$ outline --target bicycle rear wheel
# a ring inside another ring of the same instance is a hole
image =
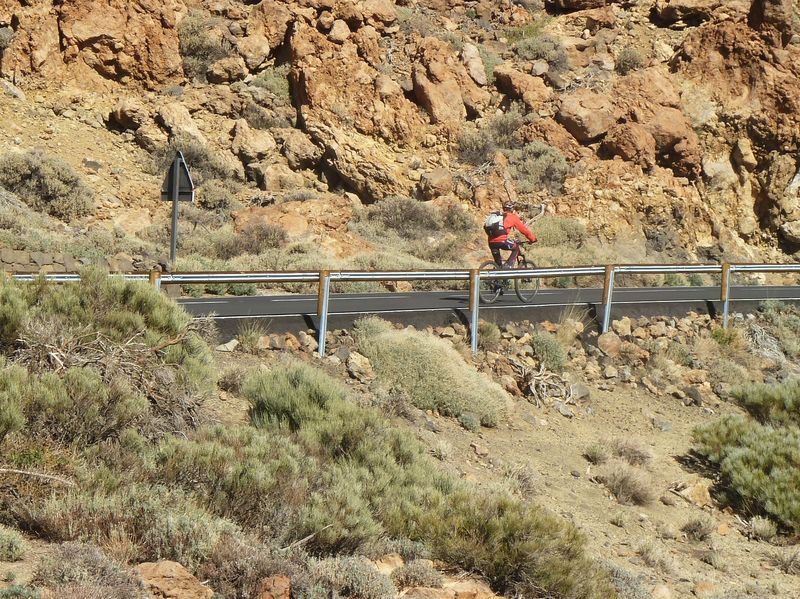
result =
[[[524,303],[531,303],[537,294],[540,288],[540,280],[537,276],[532,278],[514,278],[514,284],[515,292],[519,300]],[[525,270],[535,268],[535,266],[529,264],[525,259],[519,262],[518,269]]]
[[[487,304],[491,304],[495,302],[501,294],[503,289],[503,281],[496,279],[487,279],[483,278],[480,280],[479,295],[481,303]],[[481,264],[479,268],[480,271],[498,270],[496,263],[493,261],[488,261]]]

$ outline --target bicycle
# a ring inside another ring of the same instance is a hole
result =
[[[492,304],[501,296],[510,285],[510,279],[480,279],[479,297],[482,303]],[[513,278],[514,290],[519,300],[524,303],[531,303],[540,288],[540,279],[535,277],[531,278]],[[514,269],[523,270],[534,269],[535,265],[528,263],[523,252],[523,246],[532,243],[528,241],[518,241],[520,248]],[[495,270],[502,270],[493,260],[482,263],[479,268],[480,271]],[[544,214],[546,206],[543,202],[539,207],[539,213],[529,220],[531,224],[541,218]]]
[[[479,295],[481,302],[487,304],[492,304],[504,293],[511,283],[511,279],[496,279],[482,278],[480,282]],[[514,291],[520,301],[524,303],[531,303],[540,289],[540,279],[536,277],[513,278]],[[513,269],[522,270],[532,269],[536,266],[528,263],[522,250],[523,246],[532,243],[528,241],[521,241],[517,244],[521,247]],[[497,266],[493,259],[483,263],[479,266],[479,271],[506,270]]]

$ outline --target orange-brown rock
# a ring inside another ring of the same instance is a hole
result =
[[[362,58],[361,53],[370,53],[367,45],[370,38],[366,32],[363,38],[352,36],[341,44],[335,43],[314,28],[298,23],[291,38],[294,67],[291,74],[295,96],[294,100],[307,125],[318,123],[343,129],[353,129],[364,135],[405,143],[418,136],[424,121],[417,107],[403,96],[402,89],[382,83],[377,70]],[[360,31],[370,31],[371,27],[363,27]],[[376,88],[381,88],[382,94],[376,94]],[[353,39],[360,41],[360,47]]]
[[[506,63],[495,68],[494,73],[496,84],[499,89],[513,98],[522,100],[528,108],[535,110],[551,98],[552,91],[540,77],[535,77],[517,70]]]
[[[615,122],[615,113],[613,103],[609,97],[587,89],[581,88],[564,98],[556,118],[580,143],[591,143],[604,135]]]
[[[261,581],[257,587],[255,593],[255,599],[290,599],[291,595],[291,582],[288,576],[277,575],[266,578]]]
[[[604,139],[602,145],[603,152],[609,155],[620,157],[648,169],[656,164],[656,140],[645,125],[633,122],[625,122],[613,126]]]
[[[73,2],[59,2],[48,0],[33,3],[4,1],[0,6],[18,24],[12,46],[3,54],[2,71],[23,74],[39,74],[58,80],[65,76],[82,77],[89,81],[139,82],[150,88],[182,78],[182,63],[179,51],[177,24],[187,8],[180,0],[107,0],[101,10],[91,0],[77,0]]]
[[[749,16],[749,25],[755,29],[765,31],[772,40],[777,44],[785,46],[790,41],[793,31],[793,0],[753,0]]]
[[[170,561],[162,561],[158,562],[148,562],[140,564],[133,569],[143,581],[147,590],[154,599],[210,599],[214,594],[213,590],[203,585],[179,563]]]
[[[469,74],[448,43],[436,38],[425,38],[419,45],[412,74],[415,96],[429,115],[432,123],[457,124],[464,121],[468,113],[472,115],[480,115],[490,100],[488,92],[480,88]]]

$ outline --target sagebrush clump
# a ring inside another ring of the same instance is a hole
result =
[[[40,150],[32,150],[24,153],[7,153],[0,160],[0,185],[19,196],[23,201],[33,208],[65,221],[69,221],[89,214],[94,206],[94,193],[68,163],[58,158],[51,157]]]
[[[423,409],[434,409],[445,415],[457,417],[465,413],[473,413],[484,426],[496,426],[505,414],[504,398],[508,396],[497,384],[475,371],[448,342],[416,331],[396,331],[379,319],[367,318],[356,323],[354,331],[359,351],[369,358],[379,378],[406,391],[416,407]]]

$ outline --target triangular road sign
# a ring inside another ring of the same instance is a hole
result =
[[[161,189],[161,200],[168,201],[172,201],[175,187],[175,177],[178,176],[178,200],[194,202],[194,186],[185,160],[180,150],[171,164]]]

